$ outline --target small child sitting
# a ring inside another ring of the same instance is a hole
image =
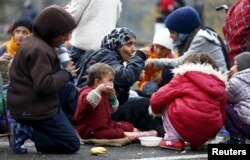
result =
[[[149,97],[162,86],[169,82],[172,78],[173,75],[171,71],[172,67],[171,67],[165,66],[167,67],[161,67],[145,68],[145,75],[142,80],[137,81],[139,95],[145,97]],[[173,49],[173,42],[171,38],[170,37],[170,33],[168,29],[166,28],[162,28],[158,30],[157,30],[154,36],[152,44],[150,45],[146,48],[143,49],[147,52],[148,52],[148,57],[147,62],[152,61],[157,58],[163,58],[161,59],[168,58],[174,58],[178,57],[174,54]]]
[[[173,70],[174,76],[172,80],[152,95],[150,102],[151,107],[150,108],[153,114],[163,115],[163,124],[165,132],[165,137],[160,143],[160,147],[177,150],[183,150],[185,146],[183,141],[187,141],[190,145],[191,149],[199,149],[207,141],[211,138],[214,137],[224,124],[225,118],[226,93],[225,88],[226,76],[223,76],[216,65],[214,61],[209,54],[196,53],[188,55],[186,58],[183,65]]]
[[[228,77],[229,79],[227,93],[227,104],[226,109],[227,121],[226,119],[225,127],[230,134],[230,139],[222,142],[220,143],[231,144],[245,144],[245,138],[250,138],[250,93],[250,62],[250,52],[243,52],[235,57],[235,61],[229,72]]]
[[[115,91],[113,86],[113,82],[115,74],[115,70],[108,65],[103,63],[96,63],[91,66],[88,70],[87,86],[81,89],[79,93],[77,109],[73,119],[76,124],[77,131],[79,135],[82,139],[115,139],[127,137],[133,140],[141,136],[157,135],[157,131],[149,131],[141,132],[132,125],[131,123],[122,121],[123,122],[116,122],[111,120],[111,113],[117,109],[119,105],[119,103],[116,97]]]

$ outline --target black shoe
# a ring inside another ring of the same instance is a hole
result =
[[[219,143],[221,144],[245,144],[245,138],[241,135],[230,135],[230,139],[228,140],[226,140]]]

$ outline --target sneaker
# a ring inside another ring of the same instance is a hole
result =
[[[138,140],[139,137],[153,136],[157,136],[157,131],[153,130],[149,130],[151,131],[142,131],[130,132],[126,132],[126,136],[131,140]]]
[[[163,148],[175,150],[180,150],[178,151],[184,150],[184,145],[185,147],[184,141],[180,140],[162,140],[159,145],[159,146]]]
[[[27,153],[27,149],[23,147],[24,142],[28,139],[32,139],[32,132],[33,132],[32,128],[22,124],[21,123],[13,122],[11,125],[11,147],[14,152],[19,154],[23,154]]]

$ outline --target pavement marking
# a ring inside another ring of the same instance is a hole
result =
[[[195,155],[188,155],[176,156],[160,157],[152,158],[148,158],[132,159],[129,160],[176,160],[183,159],[181,160],[187,159],[191,159],[202,158],[206,158],[209,156],[206,154],[199,154]]]

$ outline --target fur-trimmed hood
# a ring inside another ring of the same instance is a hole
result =
[[[221,71],[218,71],[212,68],[212,66],[208,64],[195,64],[189,63],[191,64],[184,64],[180,66],[180,67],[173,70],[174,76],[176,76],[180,75],[188,79],[189,83],[192,83],[205,93],[209,94],[214,97],[221,96],[221,95],[223,91],[217,88],[224,84],[225,89],[223,90],[225,91],[227,87],[227,75],[222,73]]]
[[[184,75],[186,72],[193,71],[203,72],[204,73],[213,75],[220,79],[226,86],[227,82],[227,76],[226,72],[224,73],[223,73],[220,71],[218,71],[212,68],[212,66],[208,64],[196,64],[190,63],[188,64],[184,64],[180,66],[177,68],[173,69],[174,76],[175,75],[179,74],[180,75]]]

